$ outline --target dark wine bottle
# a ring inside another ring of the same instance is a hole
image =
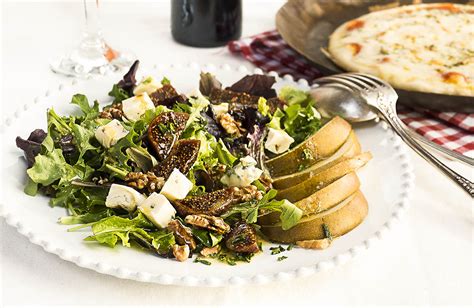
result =
[[[196,47],[213,47],[225,45],[229,41],[237,39],[241,36],[242,26],[242,0],[171,0],[171,30],[174,39],[183,44]]]

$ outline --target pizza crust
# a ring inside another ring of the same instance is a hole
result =
[[[434,3],[430,4],[411,5],[374,12],[353,20],[346,22],[334,31],[329,40],[329,51],[334,62],[346,70],[371,74],[386,80],[395,88],[407,90],[453,95],[474,96],[474,10],[472,6],[447,3]]]

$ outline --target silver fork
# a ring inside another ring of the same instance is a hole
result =
[[[427,161],[436,167],[456,183],[474,199],[474,184],[441,162],[413,139],[406,130],[404,125],[398,117],[396,113],[396,103],[398,96],[394,89],[387,83],[380,79],[370,75],[358,73],[346,73],[319,78],[315,82],[319,84],[330,83],[334,83],[342,85],[347,89],[363,97],[367,102],[367,104],[374,108],[390,124],[393,129],[401,138],[406,144]]]

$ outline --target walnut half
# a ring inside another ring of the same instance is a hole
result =
[[[219,123],[224,129],[228,134],[237,136],[241,136],[242,135],[240,134],[245,132],[245,130],[240,122],[235,120],[229,113],[223,113],[225,114],[221,114],[216,118]]]
[[[222,234],[228,233],[230,231],[230,227],[222,218],[218,217],[201,214],[196,214],[194,215],[189,215],[185,217],[185,222],[191,225],[207,229]]]
[[[174,244],[172,249],[174,257],[179,261],[182,262],[187,260],[189,256],[190,252],[189,246],[187,245],[182,245]]]

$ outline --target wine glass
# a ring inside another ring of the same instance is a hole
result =
[[[121,68],[130,66],[134,60],[133,55],[123,53],[113,49],[106,43],[102,35],[99,23],[99,0],[83,0],[85,16],[85,26],[82,33],[82,37],[77,47],[68,54],[60,58],[54,60],[50,62],[50,66],[53,72],[76,77],[87,77],[91,75],[103,75],[117,70]]]

